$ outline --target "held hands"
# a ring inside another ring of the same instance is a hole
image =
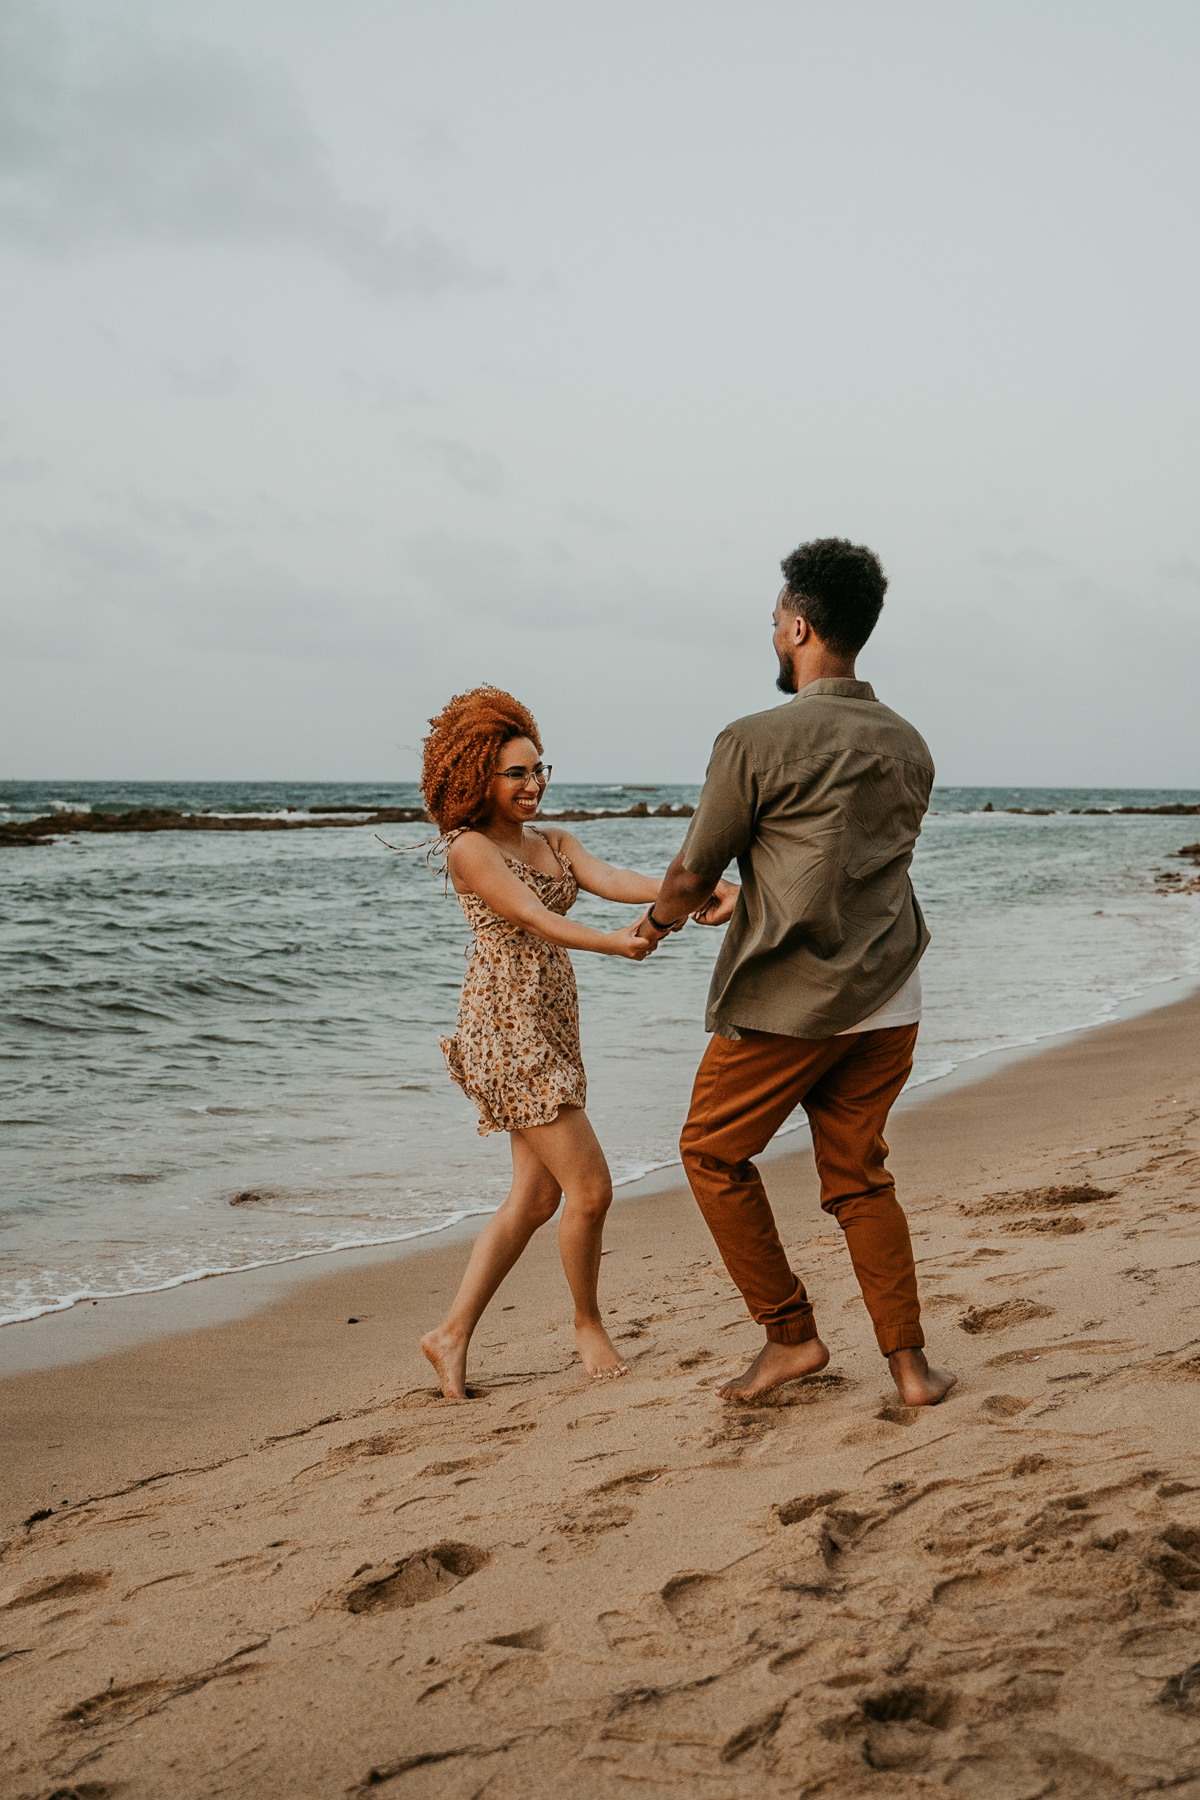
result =
[[[740,886],[722,879],[718,882],[713,894],[705,904],[691,915],[696,924],[708,926],[723,925],[731,918],[741,891]]]
[[[649,922],[650,913],[654,910],[653,905],[644,912],[634,928],[642,940],[648,942],[654,949],[668,936],[682,930],[687,921],[687,915],[671,924],[665,931],[657,932]]]
[[[658,940],[652,932],[644,937],[638,934],[642,921],[638,920],[634,924],[608,934],[611,953],[640,963],[657,948]]]
[[[713,893],[704,905],[690,915],[696,923],[711,926],[723,925],[731,918],[741,891],[740,886],[722,879],[717,883]],[[675,920],[663,932],[656,931],[650,921],[651,907],[642,915],[633,929],[639,941],[646,943],[650,952],[668,936],[682,930],[687,922],[688,914]],[[617,953],[628,955],[632,952],[623,949]],[[624,933],[617,933],[613,938],[624,937]]]

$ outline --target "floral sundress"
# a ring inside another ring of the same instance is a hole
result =
[[[577,988],[568,951],[502,918],[474,893],[457,896],[475,937],[460,1000],[455,1035],[438,1039],[450,1074],[479,1109],[479,1135],[524,1129],[552,1122],[562,1105],[584,1107],[586,1100],[586,1076],[581,1057]],[[504,860],[549,910],[565,916],[580,892],[569,861],[556,850],[561,872],[552,877],[512,857]]]

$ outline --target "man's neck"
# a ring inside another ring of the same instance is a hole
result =
[[[857,679],[855,668],[855,658],[838,656],[819,641],[815,641],[799,646],[792,656],[792,670],[797,692],[816,680],[828,679]]]

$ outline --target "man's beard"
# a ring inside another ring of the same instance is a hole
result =
[[[798,691],[794,672],[790,664],[785,662],[783,658],[779,656],[779,672],[776,683],[778,690],[785,694],[793,695]]]

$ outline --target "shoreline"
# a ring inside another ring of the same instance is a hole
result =
[[[369,1243],[304,1252],[275,1261],[184,1276],[160,1287],[75,1300],[30,1316],[0,1322],[0,1380],[101,1358],[144,1343],[241,1319],[279,1300],[301,1283],[319,1281],[336,1272],[419,1256],[444,1246],[470,1243],[491,1212],[481,1209],[414,1233]],[[1108,1017],[964,1058],[947,1070],[905,1088],[893,1109],[893,1117],[963,1087],[986,1081],[1001,1070],[1090,1033],[1177,1004],[1200,992],[1199,973],[1170,977],[1119,1003]],[[615,1185],[614,1203],[650,1199],[677,1191],[687,1194],[678,1159]],[[757,1160],[763,1163],[804,1153],[808,1129],[802,1121],[781,1131]]]
[[[0,1785],[17,1795],[72,1789],[193,1800],[281,1791],[305,1800],[384,1786],[400,1800],[513,1800],[534,1792],[581,1800],[684,1789],[697,1800],[823,1792],[896,1800],[952,1790],[986,1800],[1061,1791],[1104,1798],[1196,1785],[1191,1691],[1200,1608],[1200,1345],[1193,1287],[1200,1225],[1200,993],[1016,1056],[982,1080],[933,1084],[891,1121],[891,1163],[910,1219],[931,1354],[958,1371],[959,1384],[937,1409],[899,1406],[875,1347],[839,1233],[820,1212],[811,1155],[789,1148],[764,1169],[786,1246],[810,1289],[832,1363],[753,1407],[724,1405],[714,1388],[746,1362],[761,1338],[720,1266],[695,1204],[678,1186],[612,1211],[601,1289],[607,1320],[631,1368],[625,1381],[593,1385],[579,1371],[553,1235],[539,1233],[480,1326],[467,1405],[443,1403],[415,1342],[462,1270],[457,1242],[304,1280],[251,1315],[0,1383],[0,1499],[5,1517],[0,1636],[15,1728],[0,1746]]]
[[[301,1318],[336,1295],[333,1311],[361,1320],[353,1294],[370,1291],[375,1307],[392,1279],[406,1306],[416,1294],[444,1299],[457,1284],[465,1247],[475,1236],[482,1213],[432,1233],[380,1245],[321,1252],[277,1264],[205,1277],[174,1287],[75,1305],[0,1329],[0,1444],[8,1397],[21,1382],[84,1383],[103,1393],[105,1371],[133,1358],[149,1368],[156,1352],[169,1361],[183,1346],[215,1341],[223,1334],[250,1335],[277,1315]],[[1169,1032],[1174,1021],[1194,1016],[1200,1033],[1200,980],[1177,978],[1125,1003],[1118,1018],[967,1060],[944,1075],[903,1092],[891,1115],[889,1137],[894,1153],[910,1134],[924,1135],[940,1111],[986,1104],[1008,1082],[1022,1082],[1042,1062],[1051,1068],[1079,1054],[1115,1055],[1120,1034],[1159,1017]],[[609,1217],[607,1241],[639,1215],[676,1214],[709,1242],[678,1163],[617,1189],[618,1201]],[[772,1189],[789,1182],[815,1196],[816,1185],[806,1127],[778,1135],[759,1159]],[[505,1285],[517,1282],[526,1263],[554,1266],[553,1231],[541,1232]],[[820,1230],[825,1220],[814,1200],[792,1232],[801,1241]],[[1158,996],[1162,987],[1185,990],[1166,1000]],[[495,1302],[484,1322],[494,1326]]]

